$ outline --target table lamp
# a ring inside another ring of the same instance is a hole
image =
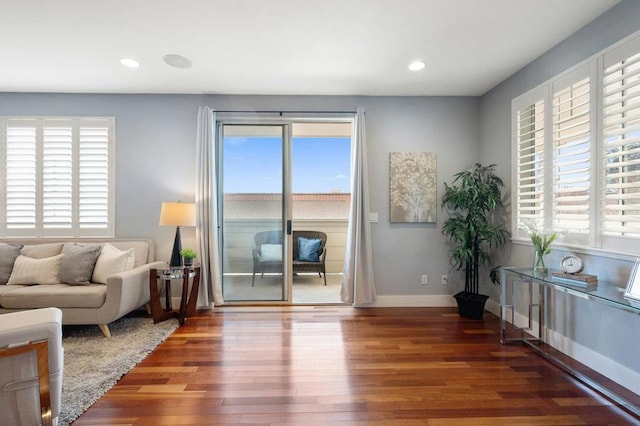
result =
[[[177,267],[182,266],[182,259],[180,254],[181,248],[180,226],[196,226],[196,209],[194,203],[168,202],[163,202],[162,204],[159,225],[164,226],[176,226],[176,232],[172,252],[170,264],[171,267]]]

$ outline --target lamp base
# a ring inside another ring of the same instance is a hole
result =
[[[182,258],[180,254],[181,249],[181,243],[180,226],[176,227],[176,232],[172,252],[170,263],[170,267],[182,267]]]

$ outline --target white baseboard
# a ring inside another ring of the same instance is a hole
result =
[[[456,307],[457,305],[454,297],[450,295],[406,295],[382,296],[378,295],[375,302],[368,306],[375,307]],[[500,304],[488,298],[485,308],[488,311],[500,317]]]
[[[558,350],[626,388],[639,395],[640,395],[640,373],[630,369],[620,364],[601,354],[581,345],[554,331],[547,329],[547,343]]]
[[[368,306],[375,307],[455,307],[456,305],[455,299],[450,295],[399,295],[397,296],[377,296],[375,302]]]
[[[640,373],[630,369],[595,351],[584,346],[553,330],[546,328],[544,332],[546,336],[546,343],[566,355],[570,357],[637,394],[640,395]],[[501,307],[499,303],[488,299],[485,309],[500,317],[500,311]],[[521,324],[526,324],[527,318],[521,314],[516,313],[515,318],[516,323]],[[533,331],[538,329],[538,323],[534,322],[532,326]]]
[[[486,310],[490,312],[499,317],[500,317],[500,313],[501,305],[497,302],[491,299],[488,299],[485,305],[485,310]]]

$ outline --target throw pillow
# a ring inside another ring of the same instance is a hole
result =
[[[302,237],[298,237],[298,260],[305,261],[310,261],[315,262],[319,261],[319,256],[318,252],[320,248],[322,240],[318,239],[309,239]]]
[[[25,245],[21,250],[21,254],[28,257],[33,258],[39,259],[52,257],[60,254],[64,243],[46,243],[42,244]]]
[[[282,244],[262,244],[261,249],[260,260],[264,262],[282,262]]]
[[[0,285],[6,284],[8,281],[11,275],[15,260],[19,256],[21,248],[23,247],[22,244],[14,244],[0,243]]]
[[[108,277],[112,275],[132,269],[134,264],[134,252],[133,248],[124,251],[120,251],[109,243],[105,243],[99,256],[98,257],[93,271],[92,282],[106,284]]]
[[[12,272],[7,285],[28,284],[55,284],[59,283],[58,276],[60,264],[64,256],[63,254],[59,254],[50,258],[34,259],[20,254],[15,261]]]
[[[75,285],[87,285],[90,283],[96,262],[101,250],[101,245],[84,245],[76,243],[67,243],[63,248],[62,253],[64,257],[61,263],[59,273],[59,278],[60,282]]]

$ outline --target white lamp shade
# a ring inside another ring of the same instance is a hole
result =
[[[194,203],[167,202],[163,202],[161,210],[159,225],[164,226],[196,226],[196,207]]]

